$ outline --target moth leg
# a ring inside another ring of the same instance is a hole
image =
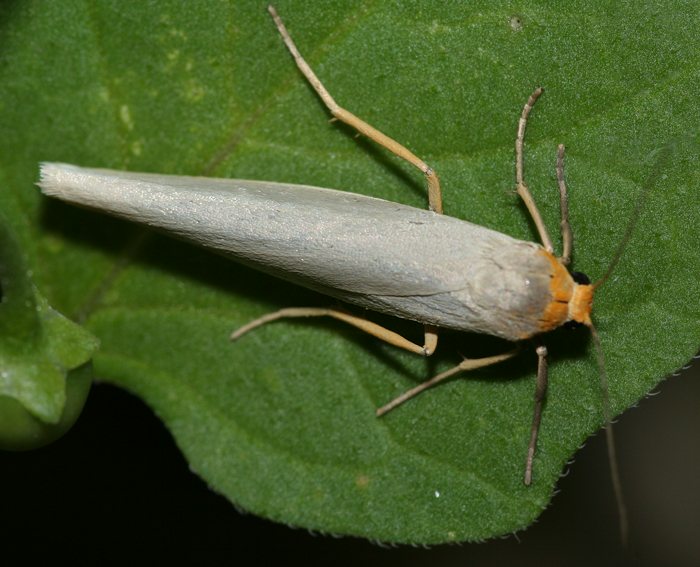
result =
[[[263,316],[250,322],[232,333],[230,338],[233,342],[250,331],[267,323],[285,318],[316,317],[327,316],[347,323],[359,329],[392,345],[420,355],[427,356],[431,355],[434,351],[437,340],[435,335],[430,335],[427,331],[425,337],[425,344],[421,346],[412,342],[401,335],[366,319],[337,310],[325,308],[286,308]]]
[[[428,187],[429,209],[442,215],[443,209],[439,179],[435,171],[422,160],[405,147],[337,104],[299,52],[282,21],[273,7],[269,5],[268,10],[274,21],[284,42],[294,59],[298,67],[335,118],[349,125],[398,156],[419,169],[426,177]]]
[[[410,389],[388,403],[376,410],[376,415],[380,417],[412,398],[446,379],[460,373],[492,365],[508,359],[516,355],[518,351],[518,349],[499,355],[477,359],[465,359],[458,365]]]
[[[338,105],[300,53],[282,21],[273,6],[268,6],[268,10],[273,19],[284,42],[300,70],[335,118],[347,124],[420,170],[426,177],[428,188],[429,209],[439,214],[443,213],[441,189],[438,175],[431,167],[405,147],[350,112]],[[438,337],[436,328],[425,325],[425,344],[423,348],[425,353],[432,354],[437,347]]]
[[[543,220],[532,196],[523,178],[523,156],[524,136],[528,117],[531,110],[536,101],[544,90],[539,86],[530,96],[525,104],[520,118],[518,124],[517,135],[515,144],[516,156],[516,190],[526,206],[530,215],[538,230],[543,246],[548,252],[553,253],[553,245]]]
[[[569,222],[568,195],[566,183],[564,177],[564,158],[565,148],[563,144],[559,144],[557,154],[556,172],[560,195],[560,201],[561,219],[560,223],[563,246],[562,256],[559,259],[562,264],[566,266],[570,263],[573,244],[573,233]]]
[[[538,366],[534,399],[534,408],[530,439],[528,447],[524,477],[524,484],[529,486],[532,481],[532,475],[533,463],[542,413],[543,401],[547,390],[548,380],[547,349],[542,345],[535,349],[538,357]]]
[[[428,356],[434,353],[437,347],[438,341],[438,330],[436,327],[429,325],[424,325],[424,347],[426,355]]]

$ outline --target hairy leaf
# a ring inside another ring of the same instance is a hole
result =
[[[87,166],[303,183],[358,192],[423,207],[426,201],[421,173],[334,122],[298,73],[261,2],[66,2],[7,4],[0,8],[0,164],[15,224],[27,226],[20,243],[33,251],[34,282],[55,308],[81,321],[102,343],[93,363],[99,376],[141,396],[167,424],[195,471],[235,504],[260,515],[297,526],[387,541],[425,543],[483,539],[525,528],[547,506],[559,474],[578,446],[603,423],[598,371],[587,332],[562,330],[544,339],[551,355],[550,384],[531,487],[523,487],[522,474],[531,418],[535,356],[529,344],[515,361],[456,379],[377,420],[373,409],[461,358],[498,354],[511,345],[479,336],[446,334],[435,360],[423,361],[332,322],[276,322],[230,345],[229,331],[257,316],[284,306],[329,305],[329,300],[141,228],[42,199],[34,187],[38,161],[65,161]],[[645,186],[651,187],[640,221],[614,274],[597,295],[594,316],[606,354],[612,408],[619,414],[692,356],[700,342],[700,311],[696,282],[700,266],[697,150],[699,57],[695,27],[698,2],[535,3],[519,7],[499,2],[297,2],[277,6],[304,55],[338,102],[404,144],[434,167],[443,181],[446,213],[529,240],[537,236],[514,193],[514,139],[519,110],[537,85],[547,90],[532,113],[526,144],[526,176],[552,234],[560,221],[554,166],[557,143],[565,143],[575,245],[574,268],[598,279],[609,265]],[[421,340],[420,326],[377,317],[378,321]],[[670,157],[655,165],[666,147]]]

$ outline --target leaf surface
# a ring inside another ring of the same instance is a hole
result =
[[[329,305],[328,299],[254,272],[212,254],[131,225],[43,199],[34,186],[40,160],[137,171],[259,179],[332,187],[424,207],[422,175],[341,125],[333,123],[288,56],[262,3],[73,2],[7,4],[0,9],[0,154],[3,212],[30,259],[34,283],[58,311],[82,321],[102,345],[94,360],[96,374],[141,396],[167,424],[195,471],[239,507],[296,526],[393,542],[430,543],[483,539],[525,528],[549,502],[558,476],[579,445],[603,423],[597,367],[587,333],[561,330],[545,339],[551,356],[550,383],[531,488],[521,482],[531,417],[536,355],[527,347],[515,361],[449,382],[378,420],[373,409],[464,356],[497,354],[510,345],[480,336],[446,334],[434,361],[419,360],[335,323],[291,321],[272,324],[230,345],[228,333],[258,315],[286,306]],[[533,5],[515,10],[509,3],[364,3],[299,1],[276,5],[302,52],[338,102],[404,144],[434,167],[442,179],[446,213],[528,240],[536,236],[514,193],[513,141],[521,107],[536,85],[547,89],[531,116],[526,145],[526,177],[552,234],[559,224],[554,162],[557,144],[565,142],[575,248],[574,268],[596,279],[605,272],[646,183],[654,183],[640,222],[613,277],[597,294],[594,316],[606,354],[612,407],[618,414],[697,352],[700,332],[696,277],[700,269],[697,149],[699,56],[694,27],[698,2]],[[419,326],[377,317],[378,321],[420,340]],[[674,146],[659,175],[652,175],[661,149]]]

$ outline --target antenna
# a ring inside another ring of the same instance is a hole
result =
[[[606,425],[605,427],[606,441],[611,478],[618,512],[621,542],[623,547],[627,547],[628,540],[629,526],[627,511],[623,495],[613,430],[612,425],[612,414],[610,405],[608,380],[603,351],[599,335],[595,327],[591,323],[589,327],[595,347],[597,361],[599,368],[601,390],[603,401],[603,412]]]
[[[593,285],[595,290],[607,281],[619,262],[630,239],[637,225],[652,189],[658,179],[676,144],[675,139],[662,147],[652,169],[645,182],[622,238],[604,275],[597,281]]]
[[[623,495],[618,464],[615,440],[612,425],[612,413],[610,404],[608,380],[603,349],[599,335],[594,325],[588,324],[595,347],[597,361],[599,368],[600,382],[603,404],[603,412],[606,425],[605,430],[611,479],[615,496],[619,519],[620,535],[623,547],[627,547],[629,528],[628,515]],[[634,232],[652,189],[661,174],[676,144],[674,139],[662,147],[651,171],[646,179],[622,238],[615,251],[606,271],[602,277],[592,285],[596,290],[607,281],[617,266]]]

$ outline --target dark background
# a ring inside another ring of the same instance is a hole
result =
[[[78,424],[62,439],[48,447],[29,453],[0,453],[2,520],[0,541],[3,558],[15,558],[6,566],[47,560],[113,565],[158,563],[185,564],[266,564],[399,565],[594,565],[687,566],[700,564],[700,359],[693,366],[663,383],[655,394],[624,414],[616,426],[622,479],[631,519],[631,544],[626,552],[620,549],[615,508],[606,459],[604,434],[595,435],[579,452],[568,476],[560,480],[560,492],[535,525],[515,536],[479,544],[438,546],[428,549],[406,547],[386,548],[358,539],[314,535],[241,513],[192,474],[166,429],[139,399],[109,385],[95,385]]]

